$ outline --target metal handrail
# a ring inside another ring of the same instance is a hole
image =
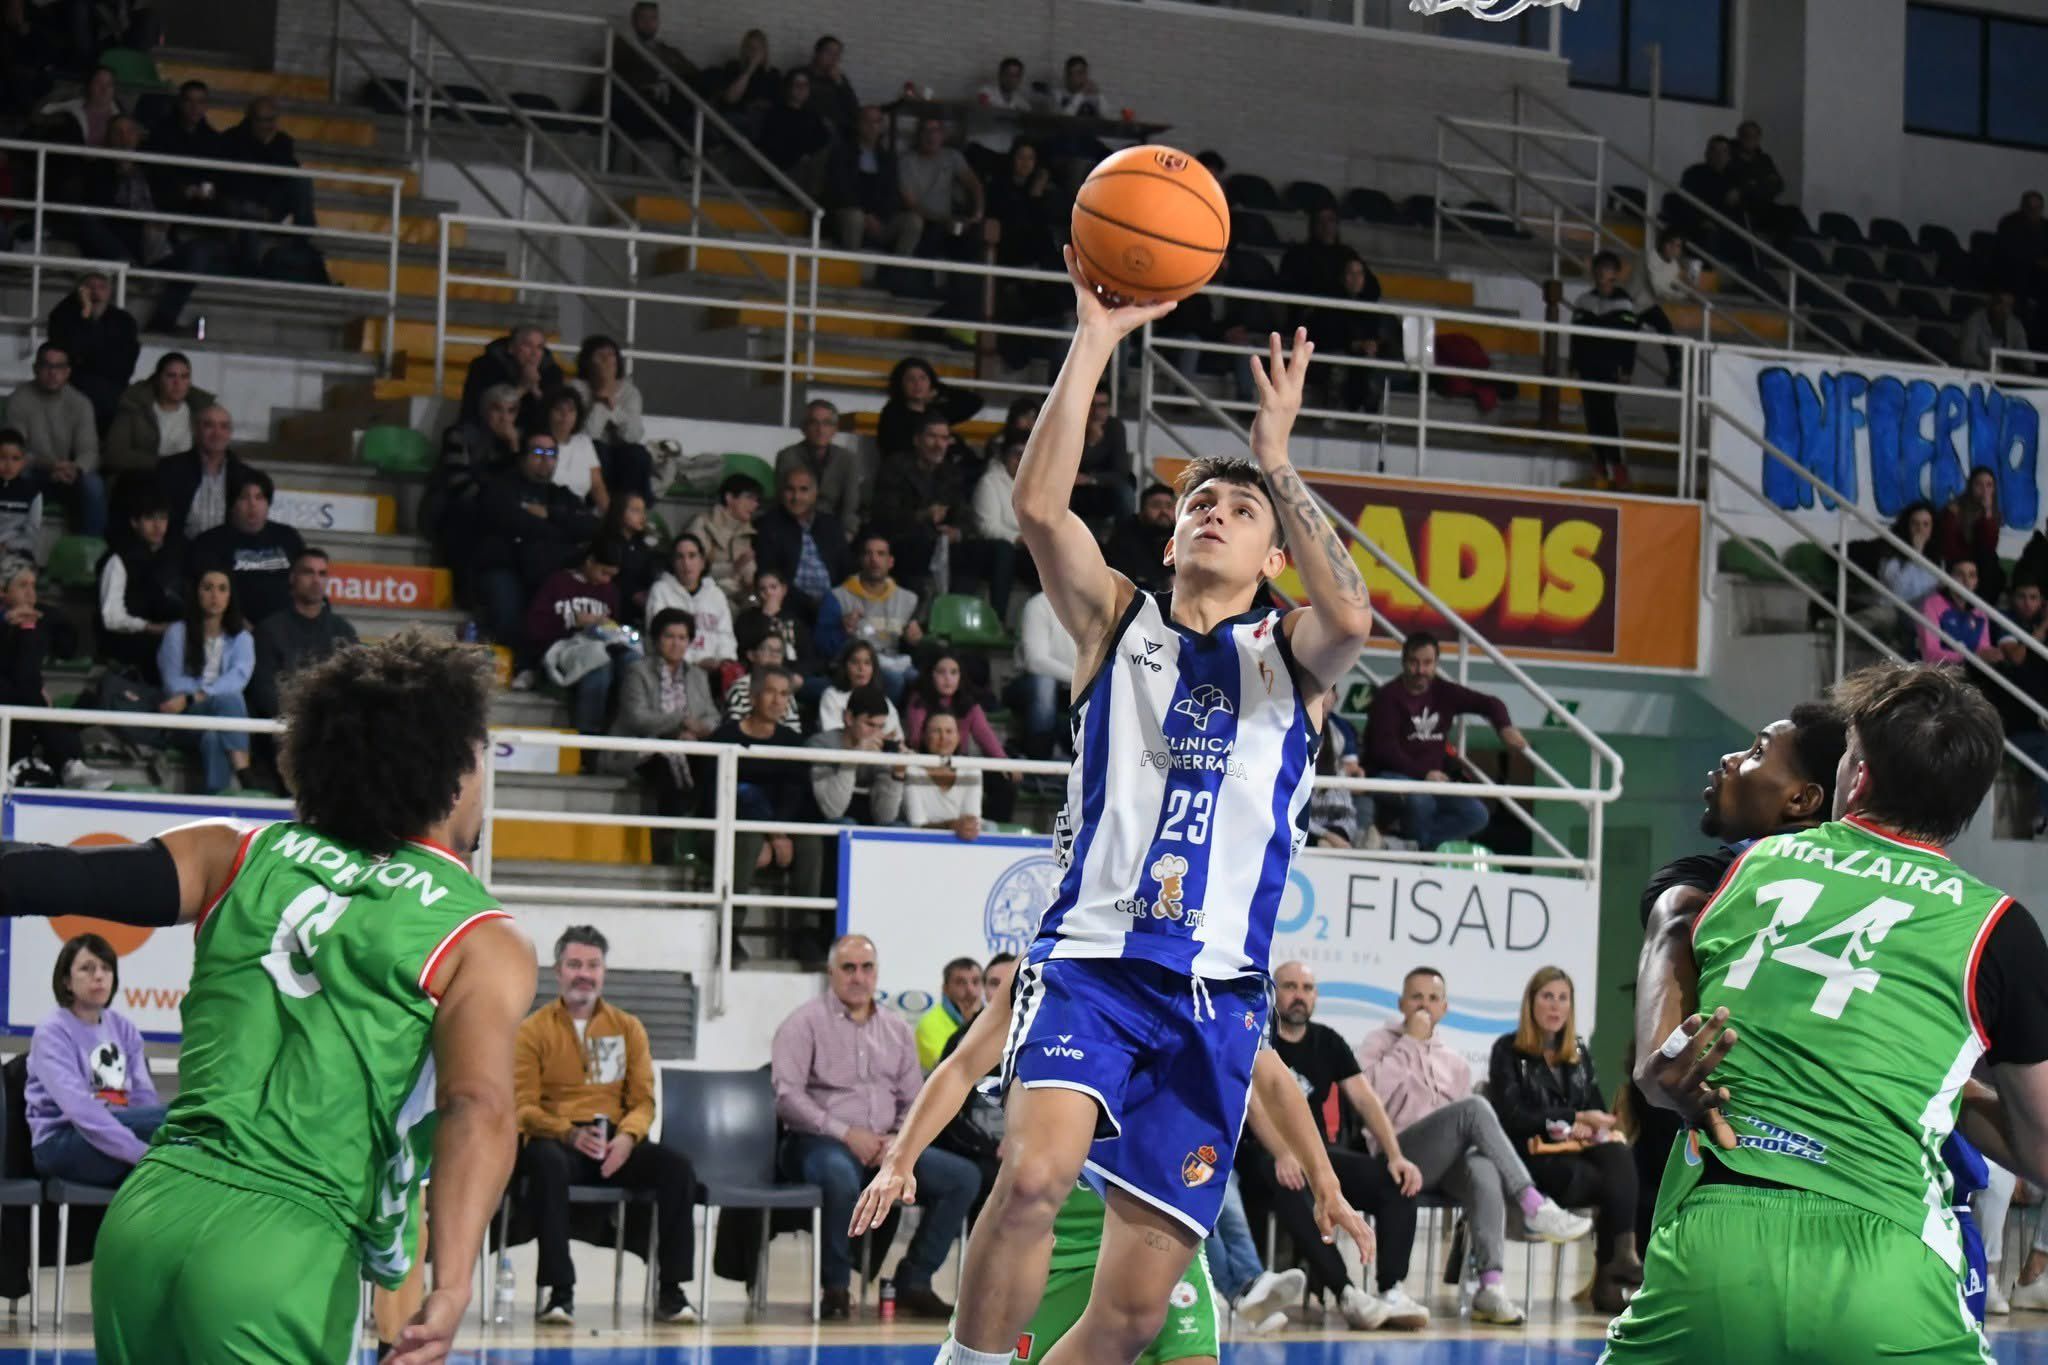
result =
[[[1763,253],[1797,280],[1803,280],[1842,307],[1880,328],[1883,333],[1907,346],[1911,352],[1939,367],[1944,365],[1939,356],[1877,315],[1862,307],[1821,278],[1798,264],[1752,231],[1663,176],[1619,145],[1609,144],[1622,161],[1646,177],[1647,187],[1674,194],[1741,239],[1753,251]],[[1529,98],[1577,131],[1592,132],[1589,126],[1540,91],[1526,85],[1516,85],[1517,94]],[[1651,216],[1646,204],[1645,217]]]

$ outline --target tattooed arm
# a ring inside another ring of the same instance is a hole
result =
[[[1366,588],[1347,541],[1339,536],[1288,458],[1287,440],[1301,406],[1305,377],[1314,349],[1304,329],[1296,329],[1292,356],[1283,355],[1280,335],[1270,335],[1270,366],[1252,360],[1260,405],[1250,433],[1253,455],[1265,475],[1294,562],[1313,605],[1291,613],[1283,624],[1293,650],[1304,692],[1316,698],[1319,723],[1321,693],[1351,670],[1371,629],[1372,617]]]

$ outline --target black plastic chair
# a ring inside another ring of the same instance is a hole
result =
[[[1274,263],[1259,251],[1247,249],[1239,242],[1234,242],[1227,256],[1226,271],[1229,284],[1234,287],[1255,290],[1276,290],[1279,283],[1277,268]]]
[[[1938,282],[1918,251],[1893,251],[1886,259],[1885,265],[1893,281],[1898,284],[1922,288],[1938,288]]]
[[[1279,210],[1285,207],[1270,181],[1258,175],[1238,172],[1227,177],[1224,183],[1226,201],[1234,208],[1262,210]]]
[[[1801,268],[1815,274],[1830,274],[1830,267],[1827,260],[1816,243],[1808,239],[1794,238],[1782,242],[1779,248],[1786,257]]]
[[[1329,187],[1311,180],[1297,180],[1290,183],[1285,192],[1285,201],[1288,206],[1307,215],[1312,215],[1325,208],[1337,208],[1338,204],[1335,194]]]
[[[1870,220],[1869,239],[1872,244],[1892,250],[1912,250],[1916,247],[1910,231],[1901,221],[1891,218],[1877,217]]]
[[[0,1099],[0,1211],[12,1208],[25,1209],[29,1227],[29,1324],[31,1333],[39,1326],[40,1263],[43,1186],[34,1176],[30,1155],[27,1151],[15,1152],[8,1147],[8,1134],[18,1126],[25,1128],[25,1106],[26,1054],[19,1054],[0,1069],[0,1088],[4,1088],[4,1099]],[[10,1317],[15,1311],[15,1301],[9,1301]]]
[[[1819,236],[1849,245],[1862,245],[1866,240],[1862,230],[1853,218],[1843,213],[1831,211],[1819,214],[1817,225]]]
[[[1969,254],[1959,250],[1942,255],[1936,271],[1939,281],[1951,289],[1972,292],[1982,292],[1987,288],[1992,276],[1991,270]]]
[[[55,1178],[43,1181],[43,1196],[45,1201],[55,1205],[58,1213],[57,1282],[55,1301],[55,1320],[60,1328],[64,1320],[68,1281],[68,1250],[70,1211],[73,1206],[105,1208],[110,1205],[118,1192],[117,1188]]]
[[[758,1209],[763,1224],[756,1294],[765,1294],[771,1213],[780,1209],[811,1209],[812,1260],[811,1293],[812,1319],[818,1320],[822,1249],[823,1191],[818,1186],[782,1181],[776,1173],[777,1123],[772,1081],[766,1070],[720,1071],[665,1067],[660,1070],[661,1144],[689,1157],[700,1186],[705,1212],[699,1311],[708,1318],[710,1272],[716,1220],[721,1208]]]
[[[1835,273],[1857,281],[1880,281],[1886,277],[1868,250],[1856,246],[1838,245],[1833,254],[1833,269]]]
[[[1843,292],[1850,301],[1879,317],[1886,318],[1893,316],[1897,310],[1878,284],[1864,280],[1853,280],[1846,285]]]
[[[1955,333],[1945,326],[1922,325],[1915,334],[1915,338],[1920,346],[1938,356],[1944,364],[1954,366],[1958,361],[1959,339]]]
[[[1359,186],[1348,191],[1341,204],[1341,211],[1344,217],[1369,223],[1390,225],[1404,222],[1401,211],[1390,196],[1378,189]]]
[[[1401,201],[1400,208],[1406,221],[1414,226],[1425,228],[1433,227],[1436,219],[1436,209],[1434,197],[1426,194],[1414,194]]]
[[[1948,320],[1948,311],[1937,298],[1926,289],[1906,288],[1899,291],[1898,308],[1901,315],[1921,321],[1945,324]]]
[[[1918,245],[1924,250],[1943,256],[1949,253],[1963,254],[1962,244],[1952,230],[1943,225],[1928,223],[1921,226],[1918,237]]]
[[[533,122],[544,131],[560,134],[570,134],[596,131],[595,125],[564,116],[558,102],[546,94],[526,91],[514,91],[509,96],[510,102],[528,113]]]
[[[655,1191],[626,1189],[617,1186],[572,1184],[566,1191],[569,1205],[610,1206],[615,1207],[614,1274],[613,1308],[615,1317],[622,1308],[627,1207],[636,1204],[655,1205],[657,1197]],[[646,1258],[646,1282],[643,1294],[643,1312],[651,1315],[655,1305],[655,1272],[658,1256],[659,1220],[651,1220]],[[536,1310],[540,1309],[539,1295],[542,1287],[536,1278]]]
[[[1283,245],[1281,238],[1270,220],[1262,213],[1236,209],[1231,212],[1231,240],[1233,244],[1247,247],[1277,249]]]
[[[1985,300],[1980,296],[1958,290],[1951,293],[1947,317],[1948,321],[1958,324],[1964,323],[1981,308],[1985,307]]]
[[[1622,217],[1647,218],[1647,197],[1643,188],[1638,186],[1616,186],[1609,191],[1609,207]]]
[[[1815,314],[1811,321],[1812,330],[1826,337],[1851,354],[1861,352],[1861,321],[1855,318],[1833,313]]]

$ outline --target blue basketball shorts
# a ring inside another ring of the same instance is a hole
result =
[[[1986,1303],[1989,1280],[1988,1262],[1981,1232],[1973,1213],[1966,1205],[1953,1209],[1958,1221],[1965,1261],[1961,1277],[1964,1300],[1975,1321],[1981,1326],[1986,1322]]]
[[[1187,975],[1141,959],[1051,958],[1020,970],[1002,1080],[1005,1086],[1072,1089],[1091,1096],[1099,1106],[1098,1127],[1083,1174],[1101,1192],[1114,1185],[1178,1220],[1199,1236],[1206,1237],[1218,1216],[1247,1108],[1253,1064],[1266,1032],[1269,1000],[1265,977],[1251,976],[1197,984]]]

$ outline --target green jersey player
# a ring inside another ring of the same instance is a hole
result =
[[[339,653],[299,675],[285,705],[284,766],[296,789],[296,820],[252,827],[217,820],[182,826],[142,845],[85,850],[9,844],[0,854],[0,909],[9,915],[67,913],[158,925],[193,923],[196,961],[182,1008],[181,1092],[151,1147],[117,1195],[98,1239],[93,1294],[97,1359],[104,1365],[331,1361],[351,1358],[363,1278],[395,1289],[410,1272],[418,1245],[419,1185],[431,1162],[435,1284],[391,1359],[409,1365],[443,1360],[468,1302],[469,1276],[514,1158],[513,1039],[535,989],[534,951],[463,863],[480,835],[489,664],[481,652],[413,634]]]
[[[1962,1254],[1940,1147],[1956,1125],[1965,1083],[1980,1060],[1996,1067],[2012,1153],[2034,1175],[2048,1146],[2048,947],[2028,911],[1951,862],[1941,848],[1964,830],[1989,788],[2001,757],[2001,724],[1982,694],[1954,670],[1881,664],[1845,679],[1830,698],[1847,726],[1831,822],[1754,842],[1697,914],[1660,900],[1638,973],[1637,1078],[1646,1095],[1696,1125],[1671,1150],[1640,1293],[1610,1327],[1607,1361],[1865,1362],[1885,1357],[1974,1363],[1991,1359],[1959,1285]]]

